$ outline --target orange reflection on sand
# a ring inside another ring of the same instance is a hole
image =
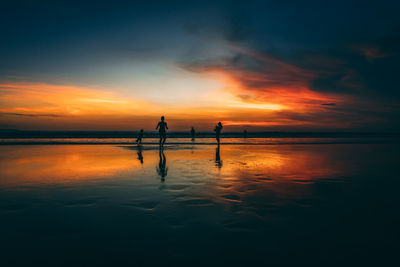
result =
[[[167,145],[163,153],[159,152],[158,146],[143,146],[141,151],[136,145],[119,146],[107,145],[40,145],[36,146],[0,146],[0,188],[21,189],[25,187],[37,187],[51,185],[76,184],[80,185],[101,183],[108,180],[127,182],[124,186],[132,186],[129,181],[135,180],[134,189],[139,191],[142,183],[154,188],[161,188],[172,195],[176,194],[185,199],[206,199],[216,203],[238,203],[247,199],[272,197],[282,203],[294,200],[302,200],[313,196],[313,183],[326,179],[334,179],[344,176],[353,169],[350,165],[346,167],[341,154],[336,154],[335,147],[327,145],[229,145],[213,146],[190,145],[186,146]],[[161,162],[166,171],[162,178],[159,171]]]
[[[140,165],[136,158],[135,154],[130,151],[117,149],[115,147],[107,146],[73,145],[67,146],[47,145],[49,146],[21,146],[1,147],[0,160],[1,172],[0,186],[21,186],[59,184],[88,182],[94,180],[112,177],[122,171],[126,171]]]
[[[310,180],[322,178],[336,177],[342,174],[344,170],[338,164],[334,159],[334,154],[324,149],[329,147],[321,145],[312,145],[308,146],[294,145],[273,145],[269,146],[253,146],[249,147],[239,146],[221,147],[221,158],[224,158],[229,164],[224,165],[224,175],[232,175],[238,172],[244,172],[248,175],[261,175],[272,177],[278,180],[292,179],[297,180]]]
[[[217,146],[208,146],[203,148],[191,150],[187,149],[181,150],[164,150],[169,171],[165,179],[165,186],[176,184],[187,186],[189,191],[194,190],[195,198],[202,198],[211,199],[215,202],[239,202],[243,199],[255,196],[272,196],[283,201],[297,199],[304,199],[313,195],[313,183],[327,179],[335,179],[342,177],[352,169],[350,166],[344,166],[345,162],[339,160],[332,146],[316,145],[279,145],[259,146],[221,145],[219,151]],[[149,151],[145,158],[158,157],[156,152]],[[234,199],[224,199],[226,195]],[[154,162],[154,166],[158,165]]]
[[[280,198],[281,204],[295,200],[306,199],[313,196],[313,188],[310,184],[327,179],[336,179],[344,175],[352,169],[338,162],[334,151],[328,150],[332,147],[314,145],[310,146],[301,146],[297,145],[291,146],[279,145],[281,146],[257,146],[247,147],[243,146],[227,147],[222,146],[220,152],[220,158],[223,162],[222,167],[218,169],[217,191],[215,195],[225,196],[227,195],[237,200],[228,199],[227,202],[241,202],[241,199],[257,197],[267,197],[274,196],[275,200]]]

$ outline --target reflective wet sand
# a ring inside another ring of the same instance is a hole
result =
[[[399,198],[397,192],[399,168],[396,155],[399,145],[383,144],[313,144],[309,145],[223,145],[219,147],[211,145],[167,145],[163,151],[154,145],[135,146],[129,145],[14,145],[0,147],[0,179],[1,249],[6,259],[19,263],[62,264],[86,264],[169,265],[196,264],[250,265],[286,263],[293,264],[383,262],[390,259],[396,247],[398,215],[397,206]]]

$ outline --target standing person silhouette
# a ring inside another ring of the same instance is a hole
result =
[[[192,141],[196,140],[195,139],[195,129],[192,127],[190,132],[191,134]]]
[[[216,133],[216,139],[219,146],[220,143],[220,137],[221,131],[223,127],[221,122],[218,122],[218,123],[215,128],[214,130]]]
[[[159,140],[160,147],[161,146],[163,146],[166,140],[166,129],[168,129],[167,123],[163,120],[165,120],[164,116],[161,116],[161,120],[157,125],[156,130],[159,129],[160,142]]]

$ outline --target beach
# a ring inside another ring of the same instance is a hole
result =
[[[169,265],[239,265],[310,264],[327,265],[375,263],[388,264],[394,259],[399,235],[398,192],[399,180],[398,143],[300,142],[286,142],[249,144],[241,140],[218,146],[207,140],[168,144],[168,139],[166,146],[160,150],[157,144],[148,143],[141,146],[132,143],[98,144],[12,144],[0,146],[0,227],[2,259],[13,264],[36,264],[57,266],[118,265],[130,266]]]
[[[0,26],[0,267],[28,266],[51,267],[125,267],[130,266],[183,267],[344,266],[399,266],[400,236],[400,163],[400,80],[398,75],[400,54],[400,1],[262,1],[258,0],[172,1],[22,1],[2,1]]]

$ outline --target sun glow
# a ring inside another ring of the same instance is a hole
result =
[[[230,73],[214,70],[201,76],[209,82],[201,83],[206,87],[200,92],[191,92],[192,85],[188,84],[188,92],[186,98],[182,99],[177,96],[176,101],[159,102],[159,96],[153,99],[132,97],[132,91],[127,94],[123,91],[106,88],[57,85],[40,83],[17,82],[0,84],[0,120],[3,125],[11,125],[16,128],[22,127],[26,129],[52,129],[63,130],[68,129],[109,130],[154,129],[153,124],[158,120],[160,115],[165,115],[173,128],[178,131],[186,129],[192,125],[202,130],[208,130],[213,127],[216,121],[223,121],[226,126],[242,126],[267,127],[297,125],[311,125],[304,119],[297,119],[298,114],[302,118],[316,112],[323,112],[331,106],[321,106],[321,103],[340,103],[341,99],[335,96],[329,96],[316,93],[304,87],[290,88],[279,86],[255,89],[247,88],[233,77]],[[173,93],[175,89],[159,85],[166,92]],[[192,98],[187,97],[192,93]]]

